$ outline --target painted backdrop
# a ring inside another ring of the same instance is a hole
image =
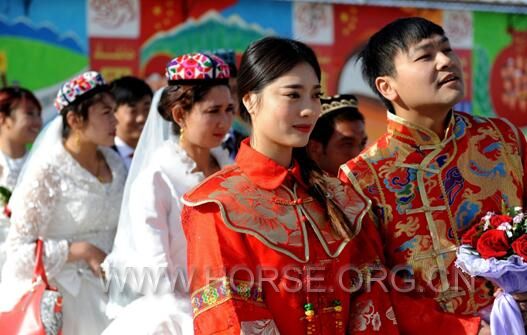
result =
[[[0,0],[0,75],[4,83],[16,83],[35,91],[48,107],[60,83],[76,74],[91,68],[101,71],[108,80],[130,74],[143,77],[154,87],[163,84],[162,76],[166,62],[175,55],[192,51],[207,51],[219,49],[233,49],[239,56],[251,41],[267,35],[277,35],[299,39],[313,47],[319,58],[323,71],[323,86],[326,93],[354,93],[360,96],[362,111],[366,114],[368,130],[371,138],[375,138],[385,130],[385,112],[361,78],[359,66],[355,61],[357,52],[372,33],[388,22],[400,17],[420,15],[438,23],[445,28],[454,48],[461,58],[467,85],[467,95],[457,108],[474,114],[504,116],[520,127],[527,128],[527,16],[513,14],[432,10],[412,8],[396,8],[259,0],[75,0]],[[54,113],[49,106],[47,114]]]

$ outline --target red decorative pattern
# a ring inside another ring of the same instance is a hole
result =
[[[167,66],[165,75],[167,79],[172,82],[180,82],[190,80],[224,79],[228,79],[230,77],[229,66],[220,58],[216,56],[200,53],[192,53],[179,56],[171,60]]]

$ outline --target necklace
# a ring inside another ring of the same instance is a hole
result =
[[[76,160],[81,167],[96,178],[99,182],[103,183],[105,182],[104,177],[101,172],[102,168],[101,167],[101,162],[104,166],[105,162],[104,157],[100,151],[98,149],[96,152],[96,160],[95,164],[96,164],[94,171],[88,164],[81,161],[79,155],[74,153],[67,145],[64,145],[65,150],[69,153],[74,160]]]
[[[104,165],[104,159],[100,151],[97,151],[97,161],[96,166],[95,177],[102,183],[105,181],[104,178],[101,173],[101,165]]]

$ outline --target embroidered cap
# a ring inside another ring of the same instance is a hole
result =
[[[342,95],[337,95],[326,97],[319,98],[322,105],[322,116],[334,111],[344,109],[352,109],[358,112],[358,102],[357,98],[353,95],[349,94],[340,94]]]
[[[219,49],[212,52],[212,54],[219,57],[226,62],[229,67],[230,73],[230,77],[237,77],[236,56],[235,51],[231,49]]]
[[[62,85],[57,94],[54,104],[59,112],[66,107],[71,104],[85,94],[95,89],[99,89],[107,86],[101,74],[95,71],[89,71],[75,77]]]
[[[193,84],[201,82],[205,80],[210,81],[227,82],[230,76],[229,66],[220,58],[213,55],[202,53],[192,53],[179,56],[171,60],[167,65],[165,75],[170,85],[187,84]]]

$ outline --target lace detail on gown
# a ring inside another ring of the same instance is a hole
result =
[[[6,241],[7,259],[3,271],[3,280],[9,279],[5,284],[15,286],[18,281],[22,282],[31,279],[34,265],[35,240],[40,237],[44,239],[44,261],[49,278],[53,279],[66,269],[73,270],[78,274],[83,272],[90,276],[88,266],[83,262],[67,263],[68,251],[68,242],[86,241],[95,245],[108,254],[111,249],[115,233],[126,172],[118,155],[108,148],[100,148],[112,172],[112,183],[103,184],[80,165],[64,148],[61,142],[51,149],[48,158],[28,172],[27,177],[16,187],[19,194],[10,204],[12,212],[11,227]],[[79,283],[69,285],[74,294]]]
[[[60,178],[53,166],[46,164],[40,171],[36,173],[34,181],[29,184],[24,192],[24,203],[15,203],[10,206],[14,209],[11,221],[11,228],[8,237],[6,247],[8,254],[18,260],[12,269],[16,277],[23,278],[27,278],[32,275],[34,263],[35,241],[39,236],[44,235],[52,215],[52,210],[56,205],[57,199],[57,194],[60,190]],[[68,244],[66,240],[55,240],[47,239],[45,242],[45,249],[44,258],[47,272],[51,278],[55,276],[65,263],[67,259],[68,251]]]

